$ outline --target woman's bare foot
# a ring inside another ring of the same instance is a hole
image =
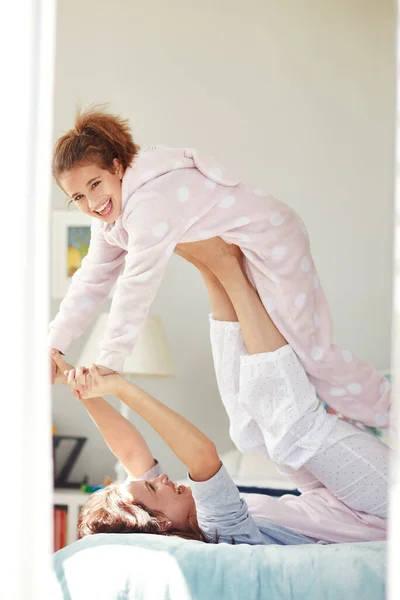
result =
[[[176,254],[188,262],[192,264],[201,271],[205,270],[209,271],[205,264],[201,263],[196,254],[196,248],[191,247],[187,249],[186,246],[191,246],[191,244],[181,243],[176,245],[174,252]]]
[[[207,269],[213,273],[217,278],[221,270],[234,264],[242,266],[243,256],[239,247],[227,243],[218,237],[197,242],[183,243],[177,245],[175,249],[175,253],[194,265],[201,271]]]

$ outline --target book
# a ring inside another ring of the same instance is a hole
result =
[[[53,509],[53,540],[54,552],[58,551],[67,545],[67,527],[68,511],[68,507],[64,505],[55,505]]]

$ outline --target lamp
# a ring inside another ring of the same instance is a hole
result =
[[[175,367],[171,351],[167,341],[163,325],[159,317],[151,315],[147,319],[139,334],[132,354],[126,358],[123,374],[129,379],[135,377],[158,378],[175,376]],[[101,342],[104,336],[108,317],[108,313],[101,313],[95,324],[79,358],[78,364],[86,366],[94,362],[96,356],[99,352]],[[116,474],[116,482],[121,483],[126,477],[126,473],[122,464],[118,461],[115,468]],[[121,402],[120,411],[123,416],[129,419],[129,408]]]

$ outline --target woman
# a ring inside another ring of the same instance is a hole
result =
[[[149,532],[212,541],[257,544],[300,544],[384,539],[387,514],[388,448],[372,436],[325,412],[294,352],[273,324],[256,293],[244,275],[239,254],[219,239],[185,247],[185,256],[201,269],[207,285],[214,314],[211,329],[214,358],[220,392],[230,419],[231,436],[241,449],[264,447],[281,469],[291,473],[302,493],[301,497],[285,496],[281,498],[253,495],[242,497],[222,465],[214,444],[190,422],[118,375],[101,375],[97,367],[67,371],[69,384],[83,400],[111,448],[126,467],[131,479],[122,486],[110,486],[90,497],[80,516],[79,528],[82,535],[100,532]],[[97,397],[102,394],[115,394],[153,427],[187,467],[192,489],[173,484],[154,461],[148,448],[136,429]],[[64,370],[65,363],[55,354],[58,370]],[[240,439],[235,438],[235,430],[240,431]]]

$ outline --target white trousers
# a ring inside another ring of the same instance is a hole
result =
[[[239,323],[215,321],[210,319],[210,332],[212,349],[219,391],[230,421],[230,436],[239,450],[265,449],[283,473],[290,474],[301,492],[323,485],[337,498],[352,509],[385,518],[388,511],[388,474],[389,448],[375,437],[327,412],[317,398],[314,387],[310,382],[294,351],[287,345],[274,352],[252,355],[247,353]]]

